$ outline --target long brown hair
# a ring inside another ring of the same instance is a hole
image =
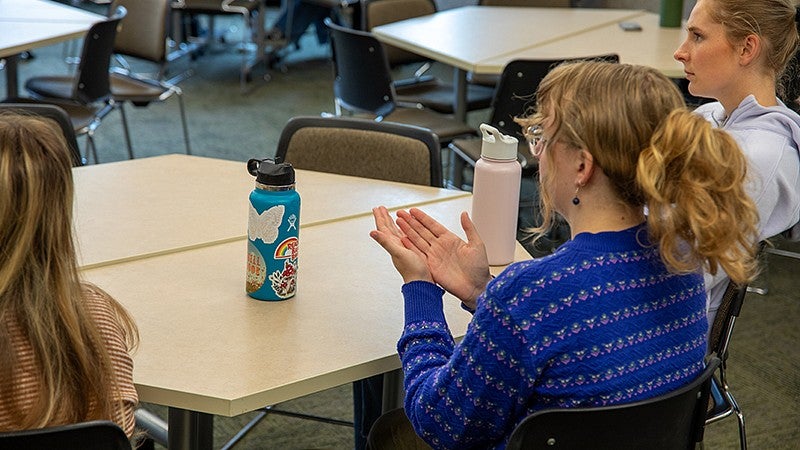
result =
[[[734,282],[744,282],[754,276],[758,214],[754,204],[745,191],[746,160],[736,142],[722,130],[716,130],[706,121],[684,107],[682,96],[672,81],[654,69],[648,67],[591,61],[563,64],[553,69],[540,84],[536,98],[537,110],[531,117],[516,119],[524,127],[542,122],[546,114],[553,121],[555,132],[551,138],[574,148],[587,149],[608,177],[619,201],[637,208],[649,207],[648,228],[651,242],[658,243],[663,262],[672,270],[683,273],[704,269],[713,274],[721,267]],[[534,231],[540,234],[546,232],[553,222],[554,209],[547,188],[554,180],[540,179],[544,224]]]
[[[0,119],[0,324],[15,324],[31,345],[40,388],[32,408],[11,413],[21,429],[36,428],[54,424],[59,420],[74,422],[96,419],[114,420],[120,407],[110,357],[97,326],[84,305],[85,289],[92,289],[104,295],[98,288],[80,283],[78,273],[72,223],[73,186],[70,151],[57,125],[48,119],[16,114],[1,114]],[[17,357],[14,351],[8,327],[3,326],[0,331],[0,380],[11,380]],[[138,343],[138,333],[131,316],[115,301],[108,297],[131,349]],[[3,381],[1,396],[12,396],[13,386]]]

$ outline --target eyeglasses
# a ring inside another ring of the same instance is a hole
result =
[[[524,131],[524,135],[528,141],[530,153],[535,157],[539,157],[547,146],[550,140],[544,136],[544,130],[541,125],[527,126]]]

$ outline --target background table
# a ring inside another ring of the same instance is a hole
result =
[[[476,71],[486,73],[501,73],[506,64],[514,59],[550,59],[587,57],[611,53],[619,54],[621,63],[638,64],[652,67],[672,78],[684,78],[683,64],[673,58],[674,53],[686,37],[687,31],[683,28],[663,28],[659,26],[659,14],[644,13],[629,20],[641,24],[642,31],[623,31],[617,23],[609,24],[548,43],[532,46],[514,53],[486,59],[476,65]]]
[[[633,20],[645,12],[640,10],[572,8],[498,7],[466,6],[429,15],[381,25],[372,29],[372,33],[381,41],[454,67],[455,105],[455,116],[463,121],[466,116],[465,102],[466,90],[466,71],[472,71],[477,73],[500,74],[505,64],[485,66],[480,63],[489,59],[511,61],[515,54],[528,48],[558,41],[588,31],[627,20]]]
[[[283,302],[261,302],[245,295],[246,230],[246,198],[254,180],[239,163],[180,155],[173,155],[75,169],[79,226],[77,230],[82,249],[102,244],[121,249],[138,243],[139,236],[128,239],[92,235],[89,217],[102,216],[121,227],[124,222],[148,224],[157,250],[137,257],[113,259],[82,268],[82,277],[103,287],[131,312],[140,329],[141,344],[134,356],[134,380],[141,400],[170,407],[170,449],[206,448],[211,427],[206,426],[212,414],[231,416],[400,368],[395,346],[403,327],[402,281],[384,250],[367,235],[374,226],[370,208],[386,202],[394,209],[416,204],[454,230],[460,230],[459,213],[471,207],[470,193],[298,170],[298,185],[302,198],[298,287],[296,297]],[[445,303],[447,319],[455,337],[463,336],[471,316],[460,308],[458,300],[448,296]],[[195,245],[174,247],[172,241],[185,231]],[[164,215],[164,208],[171,204],[187,213]],[[521,260],[530,256],[518,245],[516,257]],[[227,233],[236,234],[229,239],[212,240]],[[186,229],[189,225],[200,229],[199,234]],[[158,235],[173,236],[162,241]],[[92,232],[102,234],[102,226]]]
[[[17,64],[18,54],[25,51],[68,40],[82,37],[94,23],[104,20],[103,16],[87,12],[80,9],[44,0],[0,0],[0,58],[6,59],[6,97],[18,97],[18,83]]]

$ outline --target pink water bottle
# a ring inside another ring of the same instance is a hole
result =
[[[486,124],[481,124],[482,142],[481,158],[477,161],[474,172],[472,210],[471,217],[481,238],[485,243],[489,265],[504,265],[513,262],[515,251],[521,177],[521,167],[517,159],[518,140],[514,137],[502,134],[495,128]]]

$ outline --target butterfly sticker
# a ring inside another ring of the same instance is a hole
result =
[[[249,208],[248,235],[249,239],[253,241],[259,239],[266,244],[270,244],[274,243],[278,236],[279,228],[283,218],[285,210],[285,205],[280,205],[274,206],[259,214],[251,204]]]

